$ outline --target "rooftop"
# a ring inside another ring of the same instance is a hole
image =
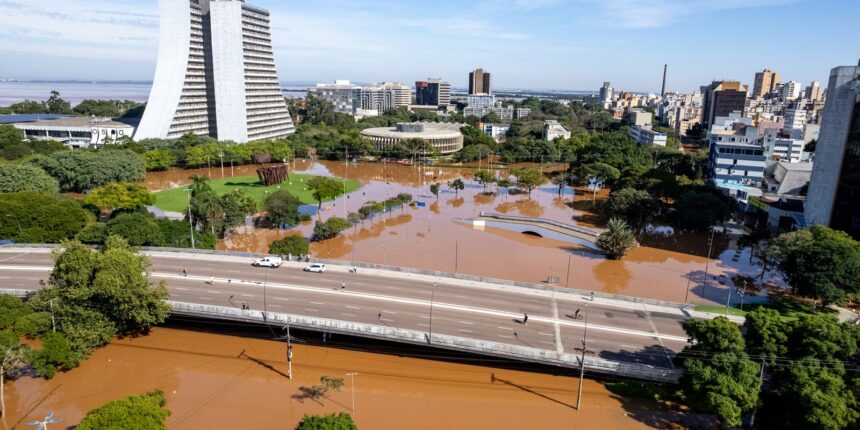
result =
[[[371,128],[361,131],[362,135],[373,137],[393,137],[402,139],[415,138],[451,138],[458,137],[462,135],[460,131],[461,124],[435,123],[403,123],[398,125],[402,129],[410,131],[398,131],[398,127],[385,127]],[[424,131],[416,131],[421,127]]]
[[[111,127],[115,128],[134,127],[140,122],[140,118],[98,118],[78,116],[72,116],[63,118],[49,119],[41,119],[33,121],[16,123],[17,128],[34,129],[70,129],[77,128],[90,130],[93,127]]]

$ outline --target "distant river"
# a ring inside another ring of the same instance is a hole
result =
[[[137,102],[146,102],[149,95],[151,84],[147,83],[118,83],[114,82],[104,83],[70,82],[0,82],[0,106],[6,106],[26,100],[44,101],[48,98],[52,90],[58,91],[62,98],[74,105],[85,99],[107,99],[130,100]],[[283,85],[285,97],[302,97],[307,93],[305,88],[287,85]]]

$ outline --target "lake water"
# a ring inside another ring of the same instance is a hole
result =
[[[69,102],[74,106],[85,99],[106,99],[129,100],[142,103],[147,101],[150,91],[151,83],[83,82],[0,82],[0,106],[6,106],[26,100],[44,101],[50,96],[51,91],[55,90],[59,92],[62,98]],[[285,97],[303,97],[306,93],[306,89],[292,85],[282,85]]]

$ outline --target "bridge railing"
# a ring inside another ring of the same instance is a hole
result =
[[[559,222],[554,220],[542,218],[535,218],[512,215],[508,215],[491,213],[480,212],[482,217],[503,220],[536,223],[541,223],[573,231],[585,235],[596,238],[601,234],[599,232],[573,225]]]
[[[434,333],[430,342],[430,335],[426,332],[376,325],[297,315],[269,312],[257,310],[243,310],[230,307],[176,302],[170,301],[174,313],[209,318],[243,321],[284,327],[288,324],[293,327],[314,331],[342,334],[405,343],[425,345],[464,352],[530,362],[576,368],[580,366],[580,355],[564,353],[542,349]],[[619,362],[590,356],[585,358],[585,366],[589,371],[648,380],[667,382],[676,382],[682,373],[678,370],[633,363]]]

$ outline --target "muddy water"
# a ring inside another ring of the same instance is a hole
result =
[[[88,410],[120,397],[161,388],[167,395],[167,407],[172,411],[167,426],[172,429],[293,428],[304,414],[353,412],[360,429],[454,429],[477,428],[522,429],[579,428],[628,429],[649,428],[644,424],[626,415],[648,416],[643,404],[628,400],[623,405],[598,382],[586,380],[582,413],[575,410],[577,378],[487,367],[303,345],[294,345],[293,380],[287,379],[283,342],[160,328],[148,336],[116,341],[97,352],[79,368],[57,376],[52,380],[22,378],[9,385],[7,428],[29,428],[22,423],[41,417],[52,411],[63,420],[63,426],[75,425]],[[294,398],[300,387],[314,385],[322,375],[344,378],[346,383],[342,392],[333,392],[325,403]],[[353,383],[347,373],[357,373]],[[355,411],[351,401],[355,387]]]
[[[702,303],[709,301],[725,302],[724,290],[702,287],[708,249],[707,237],[697,236],[652,237],[642,241],[648,245],[634,249],[624,261],[611,261],[571,243],[529,236],[495,228],[476,229],[455,220],[473,218],[483,212],[545,218],[596,229],[602,222],[592,210],[592,199],[605,199],[608,193],[603,189],[595,196],[586,190],[566,188],[560,195],[555,185],[546,184],[532,191],[531,195],[510,195],[507,190],[493,185],[484,187],[472,180],[474,170],[453,168],[435,168],[380,163],[368,164],[298,161],[290,164],[292,171],[357,179],[365,185],[358,191],[325,204],[315,220],[356,212],[367,201],[381,201],[407,192],[426,206],[400,208],[365,221],[332,240],[312,244],[312,254],[317,257],[454,272],[531,282],[542,282],[558,277],[560,286],[681,302]],[[258,229],[233,235],[217,244],[223,250],[266,252],[271,241],[293,234],[311,237],[313,221],[289,231]],[[716,240],[712,255],[717,258],[708,267],[710,275],[731,278],[732,274],[744,268],[744,260],[733,261],[724,241]],[[157,189],[182,183],[192,174],[208,174],[208,168],[194,171],[171,171],[148,174],[149,188]],[[468,186],[462,191],[449,190],[445,183],[463,176]],[[234,169],[236,175],[254,174],[254,165]],[[441,183],[443,191],[437,196],[431,195],[429,188],[432,183]],[[213,178],[220,174],[220,169],[212,168]]]

